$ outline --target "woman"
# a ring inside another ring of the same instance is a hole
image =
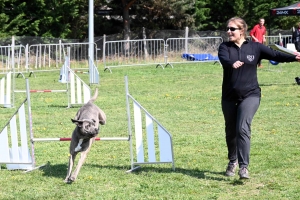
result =
[[[295,30],[292,35],[292,41],[294,44],[297,51],[300,52],[300,23],[298,23],[298,26]]]
[[[260,104],[261,90],[258,84],[257,75],[257,64],[261,59],[265,59],[280,62],[291,62],[300,60],[300,55],[290,55],[275,51],[268,47],[260,43],[246,40],[247,24],[242,18],[235,17],[228,20],[226,30],[229,38],[229,42],[223,42],[219,47],[218,55],[223,68],[222,100],[221,104],[225,122],[225,129],[229,163],[228,164],[225,175],[228,176],[234,176],[238,164],[239,166],[239,175],[241,179],[248,179],[249,177],[248,167],[249,163],[251,128],[251,122]]]

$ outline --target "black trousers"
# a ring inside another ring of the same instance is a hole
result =
[[[249,163],[250,153],[251,124],[254,116],[260,104],[260,97],[249,97],[240,102],[222,100],[222,109],[225,121],[225,126],[226,140],[228,151],[228,159],[231,161],[238,159],[239,166],[240,168],[244,167],[248,167]]]

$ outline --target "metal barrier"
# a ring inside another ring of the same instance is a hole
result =
[[[70,48],[70,60],[75,63],[78,63],[78,65],[73,65],[75,69],[76,68],[82,68],[80,64],[85,63],[88,65],[89,58],[88,51],[89,43],[61,43],[61,40],[59,44],[38,44],[29,46],[29,63],[30,67],[33,67],[33,69],[57,69],[58,67],[63,61],[67,51],[67,48]],[[96,56],[95,54],[97,60],[97,51],[95,51]],[[95,43],[95,49],[97,49],[97,45]]]
[[[279,44],[280,42],[280,36],[278,35],[276,36],[266,36],[266,45],[275,44]],[[284,47],[288,47],[287,46],[288,43],[292,43],[292,35],[283,35],[281,36],[282,38],[282,42]]]
[[[4,73],[5,73],[8,71],[12,70],[12,55],[14,55],[14,66],[16,71],[18,71],[26,69],[27,67],[26,51],[26,47],[22,45],[15,45],[14,48],[14,54],[12,54],[12,46],[0,46],[0,71]]]
[[[125,40],[113,41],[105,41],[105,36],[103,42],[102,57],[104,66],[104,70],[109,70],[111,73],[111,68],[117,67],[130,66],[153,65],[160,66],[163,68],[174,63],[206,62],[211,61],[218,62],[217,56],[218,48],[223,40],[221,37],[198,37],[188,38],[187,34],[182,38],[154,39]],[[89,43],[62,43],[60,40],[57,44],[37,44],[29,46],[15,45],[14,53],[11,46],[0,46],[0,70],[7,72],[12,67],[12,54],[15,58],[14,60],[16,72],[28,72],[29,67],[33,70],[39,71],[58,70],[58,66],[62,63],[65,56],[66,49],[70,47],[70,62],[72,62],[72,69],[78,69],[82,68],[82,63],[89,65]],[[266,45],[279,43],[280,39],[279,34],[275,36],[266,36]],[[91,70],[90,83],[99,83],[98,77],[99,71]],[[292,35],[282,35],[283,47],[292,42]],[[98,49],[95,43],[95,60],[98,60],[97,55]],[[194,55],[201,55],[197,58],[193,58]],[[98,67],[94,65],[94,69]],[[182,54],[189,54],[184,56]]]
[[[107,41],[103,43],[103,54],[104,70],[109,70],[111,73],[111,68],[118,67],[128,66],[147,65],[153,64],[154,65],[164,67],[161,65],[165,63],[165,43],[163,39],[144,39],[140,40],[129,40],[111,41]]]
[[[214,59],[211,59],[210,56],[215,57],[217,56],[218,48],[223,41],[221,37],[201,37],[197,38],[170,38],[165,41],[162,39],[152,39],[132,40],[110,41],[104,42],[103,53],[104,70],[108,69],[111,73],[111,68],[116,67],[133,66],[140,65],[156,65],[156,67],[160,66],[163,68],[169,65],[173,67],[171,63],[180,63],[188,62],[192,61],[188,59],[184,59],[183,55],[184,53],[193,54],[205,54],[205,58],[201,60],[195,60],[193,61],[206,62],[210,61],[218,62],[218,58]]]
[[[179,63],[184,63],[192,61],[190,60],[192,59],[185,58],[184,55],[190,54],[194,55],[204,55],[201,59],[201,56],[198,58],[200,59],[193,59],[193,61],[198,62],[219,62],[219,59],[217,57],[219,45],[224,41],[221,37],[200,37],[196,38],[170,38],[166,40],[166,47],[167,63],[164,64]]]

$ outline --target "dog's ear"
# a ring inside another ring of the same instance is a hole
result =
[[[74,123],[79,127],[82,127],[83,121],[75,120],[76,119],[72,119],[70,120]]]
[[[106,115],[105,114],[101,109],[100,112],[98,116],[99,118],[99,122],[101,125],[105,125],[106,123]]]

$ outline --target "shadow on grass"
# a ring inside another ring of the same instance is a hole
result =
[[[48,177],[52,177],[61,178],[65,177],[67,172],[67,166],[68,168],[67,164],[58,164],[52,165],[52,164],[48,162],[45,166],[44,166],[39,169],[45,173],[43,175]]]
[[[208,170],[191,169],[177,168],[176,168],[174,172],[171,168],[160,168],[148,167],[142,166],[141,168],[134,172],[132,173],[137,175],[139,175],[138,174],[147,172],[164,173],[164,174],[169,173],[177,173],[190,176],[199,179],[213,180],[220,181],[226,181],[230,180],[226,177],[224,176],[224,172],[216,172]]]
[[[297,84],[295,83],[270,83],[266,84],[259,84],[260,88],[262,85],[262,87],[271,86],[276,86],[274,85],[283,86],[289,86],[293,85],[297,86]]]
[[[170,174],[172,173],[181,174],[193,177],[199,179],[228,182],[230,184],[234,186],[239,185],[243,185],[245,181],[239,180],[236,176],[236,178],[232,177],[228,177],[224,176],[224,172],[218,172],[207,170],[192,169],[176,168],[174,172],[171,168],[160,168],[148,166],[141,166],[141,168],[137,169],[137,170],[130,173],[130,174],[137,175],[144,173],[155,173]],[[50,177],[54,177],[64,179],[66,175],[67,169],[67,164],[59,164],[51,165],[51,163],[48,163],[43,167],[40,169],[44,172],[44,176]],[[84,170],[84,166],[88,166],[94,168],[101,168],[117,170],[124,171],[125,174],[127,170],[130,170],[130,166],[126,166],[122,165],[118,166],[114,165],[104,165],[88,164],[84,164],[82,170]]]

